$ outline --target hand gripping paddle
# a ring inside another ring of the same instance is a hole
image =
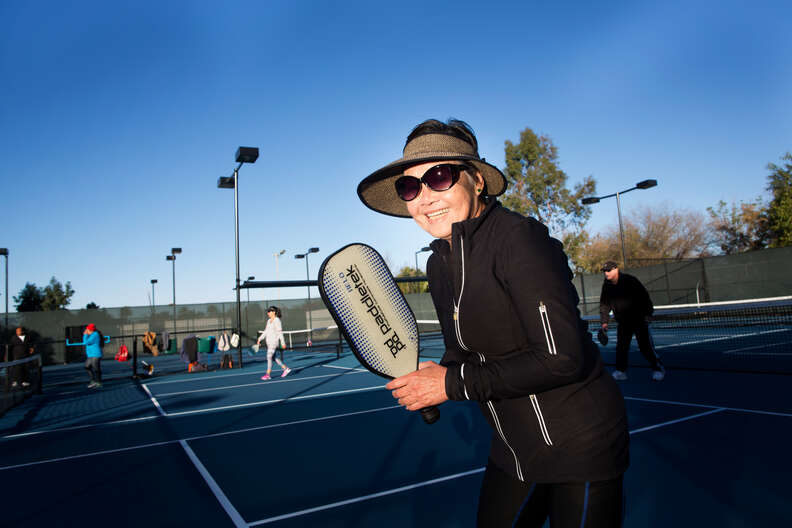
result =
[[[405,375],[417,369],[419,356],[419,337],[416,319],[383,259],[375,249],[363,244],[355,243],[346,246],[327,257],[320,267],[318,284],[321,296],[353,352],[363,366],[375,374],[391,379]],[[421,409],[424,421],[430,425],[439,419],[439,410],[433,406]]]

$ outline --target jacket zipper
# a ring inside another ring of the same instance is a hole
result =
[[[557,355],[557,352],[551,327],[548,313],[546,305],[540,300],[538,308],[548,348],[550,355]]]
[[[549,446],[553,445],[545,422],[541,410],[539,403],[538,398],[535,394],[530,394],[530,399],[534,409],[544,441]]]
[[[462,263],[462,272],[460,292],[459,297],[454,300],[454,323],[456,335],[460,346],[466,351],[470,351],[463,342],[462,338],[459,313],[462,295],[464,290],[465,274],[465,267],[464,244],[462,237],[460,235],[460,251]],[[502,428],[493,403],[487,399],[486,404],[490,411],[493,418],[493,422],[498,433],[504,443],[511,452],[514,459],[517,476],[520,481],[524,483],[524,478],[522,472],[520,463],[516,453],[508,441]],[[464,362],[461,371],[463,388],[467,398],[467,393],[464,381]],[[483,354],[477,353],[482,364],[486,362]]]
[[[456,336],[461,347],[466,351],[470,351],[464,343],[462,339],[459,317],[459,309],[461,302],[461,298],[464,291],[465,275],[465,268],[464,245],[462,237],[460,237],[460,251],[462,263],[462,272],[460,292],[458,299],[453,299],[454,307],[454,316],[453,314]]]

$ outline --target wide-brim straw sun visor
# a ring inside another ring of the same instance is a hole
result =
[[[372,210],[388,215],[400,217],[410,217],[406,204],[397,194],[395,188],[395,180],[404,174],[404,170],[412,166],[433,161],[464,161],[478,169],[486,184],[486,196],[498,196],[506,190],[506,178],[498,168],[486,162],[469,143],[456,137],[443,134],[427,134],[413,139],[404,148],[403,157],[370,174],[358,185],[357,192],[362,202]]]

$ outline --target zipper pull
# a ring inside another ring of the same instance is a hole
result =
[[[459,311],[455,310],[453,316],[453,320],[456,321],[457,321],[458,317],[458,312]]]

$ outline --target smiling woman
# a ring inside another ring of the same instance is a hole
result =
[[[609,374],[604,371],[599,352],[577,310],[578,299],[561,243],[550,237],[544,224],[501,207],[495,197],[504,192],[507,183],[501,171],[479,157],[476,137],[465,122],[428,120],[418,125],[408,137],[402,158],[371,174],[358,185],[358,196],[370,209],[393,216],[410,217],[435,239],[426,268],[431,292],[447,349],[440,363],[422,362],[417,371],[395,379],[386,386],[402,406],[412,411],[454,400],[476,400],[493,429],[491,451],[479,498],[478,525],[487,527],[516,526],[541,527],[548,516],[552,526],[612,527],[621,525],[623,474],[628,464],[628,432],[623,397]]]

